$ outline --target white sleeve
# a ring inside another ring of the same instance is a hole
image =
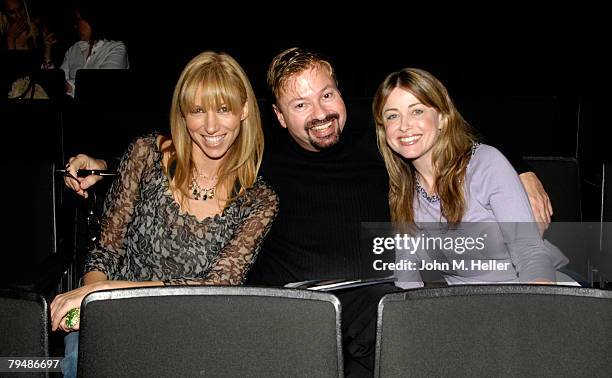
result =
[[[124,43],[118,41],[108,52],[104,59],[100,63],[99,68],[104,69],[129,69],[129,62],[127,53],[127,49]]]

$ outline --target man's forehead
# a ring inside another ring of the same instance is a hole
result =
[[[282,88],[281,93],[281,99],[287,102],[292,101],[296,99],[303,98],[318,94],[328,88],[336,88],[336,84],[330,73],[325,68],[319,67],[313,67],[293,75],[287,79]]]

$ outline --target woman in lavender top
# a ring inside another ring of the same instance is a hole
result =
[[[419,69],[407,68],[390,74],[378,88],[373,104],[378,146],[384,158],[390,179],[389,203],[393,222],[416,225],[411,236],[431,240],[431,247],[407,249],[396,249],[396,263],[394,267],[398,287],[409,288],[424,286],[421,276],[423,270],[440,270],[448,284],[517,282],[530,283],[553,283],[557,281],[556,269],[568,263],[567,258],[555,247],[543,239],[538,229],[526,194],[517,173],[503,155],[494,147],[478,143],[474,133],[455,107],[444,85],[429,73]],[[468,252],[455,248],[468,236],[475,240]],[[424,224],[438,226],[442,233],[435,235],[422,231]]]

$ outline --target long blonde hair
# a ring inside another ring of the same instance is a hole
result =
[[[241,129],[236,139],[227,152],[219,169],[218,176],[218,185],[227,188],[226,193],[220,193],[226,201],[225,206],[254,184],[261,163],[264,145],[260,114],[255,94],[245,72],[229,54],[206,51],[193,58],[186,66],[182,72],[174,90],[170,114],[170,122],[172,138],[172,144],[163,150],[170,153],[170,158],[166,164],[165,173],[170,180],[172,189],[180,192],[181,204],[184,205],[184,199],[189,197],[188,193],[195,164],[192,159],[192,140],[186,125],[186,116],[195,106],[197,92],[201,91],[201,103],[204,108],[216,109],[223,105],[227,106],[232,113],[240,115],[246,102],[248,111],[247,117],[241,121]],[[169,167],[175,167],[172,171]]]
[[[442,214],[450,224],[461,222],[466,206],[463,185],[466,167],[471,157],[472,147],[477,138],[475,134],[456,108],[443,84],[427,71],[414,68],[405,68],[387,76],[377,90],[373,103],[373,111],[376,125],[377,141],[379,149],[384,159],[390,180],[389,203],[392,221],[412,223],[414,219],[413,205],[416,186],[415,169],[412,164],[391,149],[387,144],[383,114],[383,107],[389,95],[394,88],[401,88],[410,92],[424,105],[434,108],[442,116],[440,133],[436,142],[432,149],[432,160],[435,177],[435,188],[440,199]]]

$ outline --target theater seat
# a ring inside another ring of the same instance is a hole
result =
[[[604,288],[612,288],[612,163],[606,161],[602,166],[601,201],[601,220],[599,224],[599,239],[598,237],[599,247],[592,257],[591,262],[594,274],[593,275],[594,284],[599,287]]]
[[[612,222],[612,162],[607,162],[603,164],[602,171],[602,195],[601,212],[602,222]]]
[[[532,376],[608,376],[612,368],[612,360],[609,354],[612,344],[612,292],[594,289],[552,286],[524,285],[481,286],[464,286],[406,291],[385,296],[379,303],[375,377],[432,376],[480,376],[484,377],[513,376],[521,377]]]
[[[578,161],[574,158],[550,156],[542,157],[524,157],[525,161],[537,175],[542,183],[551,201],[554,213],[552,217],[552,222],[544,235],[546,239],[555,245],[569,258],[570,262],[565,268],[567,273],[580,283],[587,285],[589,276],[589,256],[597,249],[596,242],[596,231],[592,224],[582,223],[582,201],[581,178]]]
[[[162,287],[94,292],[85,298],[82,307],[78,370],[83,377],[96,376],[201,376],[219,377],[228,376],[283,377],[343,377],[343,372],[339,317],[340,307],[338,299],[331,294],[289,289],[238,287]]]
[[[65,91],[66,93],[65,78],[64,71],[60,69],[56,69],[52,70],[43,70],[36,73],[36,82],[42,86],[48,96],[50,100],[63,100],[66,96]]]
[[[81,69],[77,71],[75,79],[75,100],[80,101],[127,101],[131,99],[140,97],[138,93],[134,93],[132,72],[127,69]]]
[[[0,289],[0,342],[0,356],[7,357],[49,357],[49,324],[48,309],[46,300],[38,294],[31,292],[16,290]]]
[[[553,221],[560,222],[580,222],[582,219],[581,202],[581,179],[578,162],[575,158],[549,156],[541,157],[535,157],[531,156],[524,158],[527,164],[532,168],[543,184],[548,194],[554,209]]]

